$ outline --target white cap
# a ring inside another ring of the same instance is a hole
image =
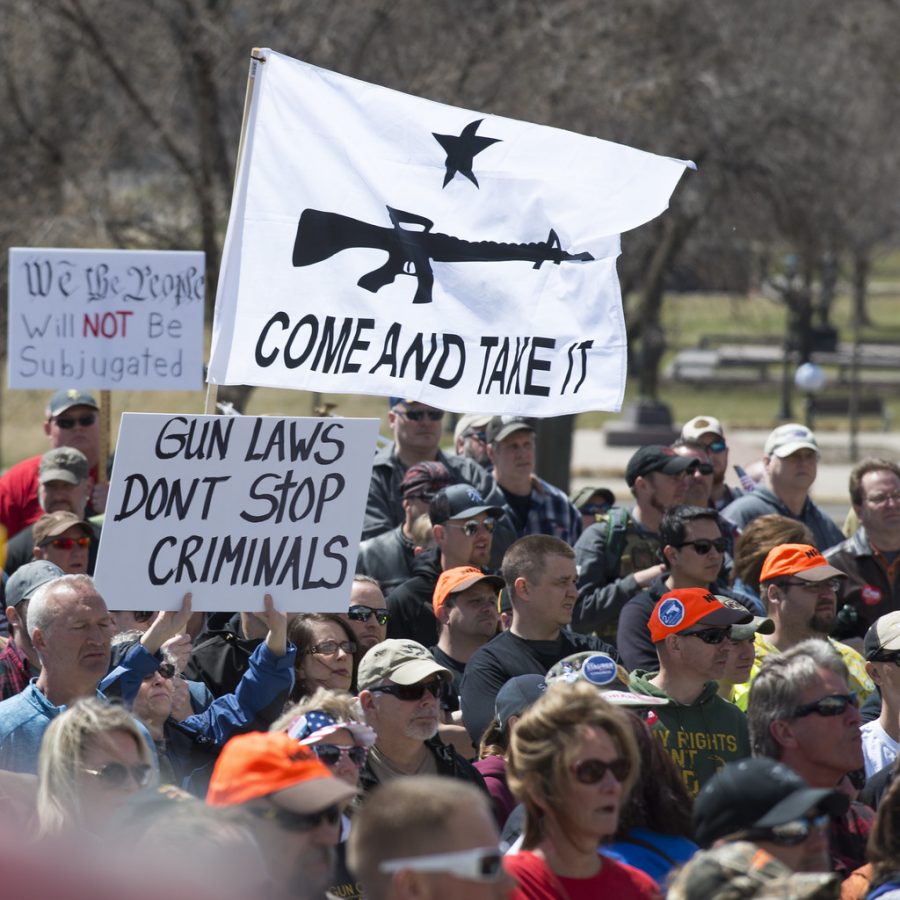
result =
[[[698,416],[685,423],[682,429],[681,436],[682,440],[697,440],[705,434],[715,434],[724,439],[724,430],[719,420],[710,416]]]
[[[775,428],[767,438],[764,449],[764,455],[768,457],[774,455],[780,458],[785,458],[802,449],[810,449],[818,454],[818,447],[815,435],[810,429],[800,423],[789,423]]]

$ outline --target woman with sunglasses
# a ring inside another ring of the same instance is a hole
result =
[[[38,761],[38,786],[37,809],[39,835],[46,836],[100,834],[109,823],[114,813],[129,796],[156,781],[157,773],[147,744],[135,719],[121,707],[88,698],[78,701],[51,722],[44,735]]]
[[[508,763],[508,784],[526,808],[526,823],[521,852],[506,857],[507,870],[519,883],[513,896],[522,900],[575,900],[604,896],[624,900],[643,900],[660,897],[656,884],[647,874],[598,853],[598,846],[616,833],[620,812],[637,774],[638,753],[631,727],[621,712],[603,700],[597,690],[586,682],[555,684],[523,714],[511,736]]]
[[[358,646],[354,632],[338,615],[327,613],[305,613],[293,617],[288,628],[288,638],[297,648],[295,683],[290,695],[290,700],[296,702],[314,693],[317,688],[322,687],[338,691],[352,691],[355,685]]]

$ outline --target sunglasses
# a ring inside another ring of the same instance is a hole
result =
[[[631,770],[631,762],[626,758],[620,757],[608,762],[593,758],[580,761],[572,766],[572,771],[577,781],[582,784],[591,785],[598,783],[604,779],[609,770],[617,781],[622,782],[627,778]]]
[[[319,655],[330,656],[334,655],[340,650],[349,655],[355,654],[358,645],[352,641],[343,641],[327,640],[310,648],[308,653],[312,655]]]
[[[683,633],[684,636],[691,636],[696,637],[707,644],[714,645],[721,644],[725,639],[729,637],[730,632],[730,628],[709,628],[696,631],[688,631]]]
[[[345,754],[357,768],[361,768],[365,763],[368,751],[366,747],[359,745],[355,745],[347,747],[330,743],[316,743],[308,746],[327,767],[335,767]]]
[[[764,829],[754,829],[750,835],[751,840],[767,840],[780,845],[789,846],[800,844],[808,838],[814,829],[823,829],[829,824],[829,816],[824,813],[811,816],[805,816],[777,825]]]
[[[493,517],[487,516],[482,523],[475,520],[471,520],[462,524],[446,521],[444,525],[450,527],[459,528],[468,537],[473,537],[477,533],[479,528],[482,527],[490,534],[494,531],[496,525],[496,521]]]
[[[848,694],[836,694],[827,696],[817,701],[798,707],[793,714],[794,719],[808,716],[814,713],[824,717],[834,717],[843,714],[849,706],[858,707],[858,698],[855,691]]]
[[[165,662],[159,665],[156,672],[152,673],[144,678],[144,682],[153,678],[157,673],[164,679],[168,680],[173,678],[176,673],[176,668],[173,663]]]
[[[157,614],[153,611],[137,611],[132,613],[134,620],[139,623],[147,622]]]
[[[727,548],[729,542],[724,538],[718,538],[713,540],[708,540],[700,539],[693,541],[685,541],[681,544],[677,545],[679,549],[686,546],[691,546],[698,555],[707,555],[710,551],[714,549],[719,553],[724,553]]]
[[[130,767],[121,763],[113,762],[104,765],[98,769],[83,767],[82,771],[95,777],[106,788],[119,788],[124,786],[129,776],[140,789],[149,786],[152,776],[152,766],[145,764],[141,764]]]
[[[324,822],[332,826],[336,825],[340,818],[340,811],[337,805],[330,806],[318,812],[303,814],[282,808],[272,804],[265,808],[257,809],[251,809],[251,812],[259,818],[276,824],[286,831],[303,832],[310,831],[320,826]]]
[[[76,424],[86,428],[92,426],[96,420],[96,415],[92,413],[76,417],[69,417],[61,416],[57,417],[53,420],[60,429],[67,430],[74,428]]]
[[[503,876],[502,856],[496,847],[484,847],[469,850],[395,859],[382,862],[378,869],[383,873],[391,873],[406,869],[415,871],[432,872],[441,872],[453,875],[464,880],[480,882],[492,882],[500,880]]]
[[[443,682],[439,679],[410,685],[386,685],[370,688],[372,692],[384,693],[395,697],[399,700],[407,702],[420,701],[424,696],[426,692],[436,699],[442,691]]]
[[[888,663],[892,663],[900,668],[900,651],[892,651],[894,652],[885,651],[872,657],[870,661],[875,662]]]
[[[598,504],[588,504],[579,508],[579,512],[586,515],[599,515],[608,512],[611,507],[611,504],[605,502]]]
[[[75,546],[86,548],[90,546],[91,539],[86,536],[79,538],[70,538],[62,537],[46,541],[41,546],[43,547],[52,546],[65,551],[72,550]]]
[[[397,414],[411,421],[416,422],[420,421],[425,418],[433,422],[440,421],[444,415],[443,411],[437,410],[396,410]]]
[[[376,609],[363,605],[354,605],[350,606],[347,614],[349,619],[362,622],[367,622],[374,615],[379,626],[386,626],[391,616],[389,609]]]
[[[705,445],[705,449],[709,452],[718,453],[723,452],[728,449],[727,444],[724,440],[717,440]]]

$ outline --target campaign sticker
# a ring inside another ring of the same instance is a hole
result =
[[[872,606],[879,604],[882,599],[882,593],[880,589],[873,585],[868,584],[864,584],[861,590],[861,596],[865,604]]]
[[[605,654],[596,654],[586,658],[582,665],[581,672],[584,679],[592,684],[600,686],[608,684],[617,678],[617,667],[615,661],[609,656]]]
[[[673,628],[680,624],[684,618],[685,612],[683,604],[678,600],[674,598],[669,598],[661,604],[658,615],[660,621],[666,628]]]

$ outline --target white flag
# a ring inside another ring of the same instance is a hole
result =
[[[616,267],[620,234],[662,213],[687,163],[565,131],[448,106],[344,77],[265,50],[255,70],[248,121],[219,280],[209,381],[334,392],[396,395],[455,411],[547,415],[620,407],[625,385],[626,339]]]

